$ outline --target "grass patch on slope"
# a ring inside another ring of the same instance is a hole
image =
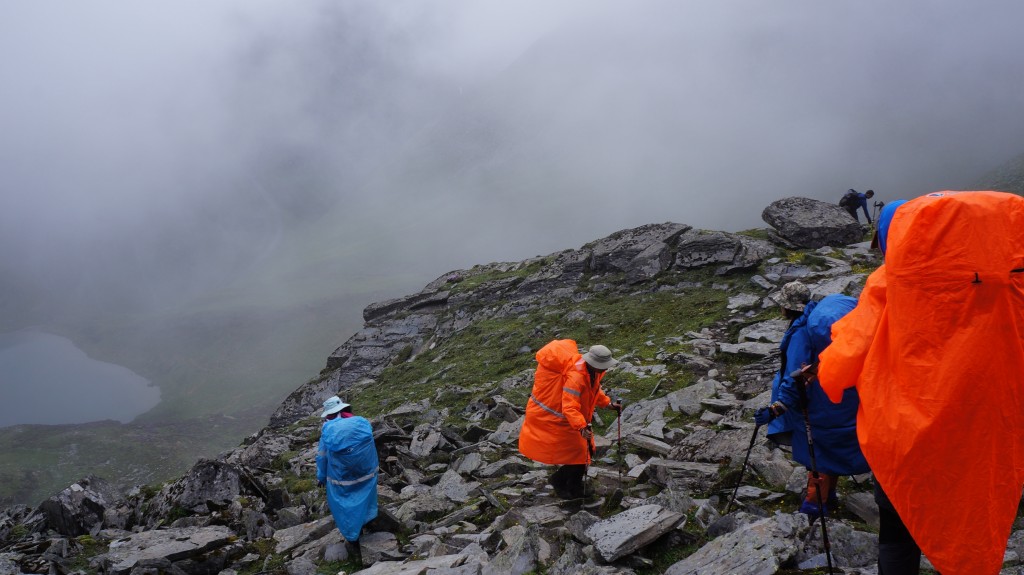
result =
[[[660,292],[623,295],[597,293],[580,302],[557,308],[541,308],[513,317],[484,319],[474,323],[409,361],[396,363],[386,368],[373,384],[360,393],[361,410],[371,417],[383,414],[407,402],[430,399],[435,408],[447,407],[455,414],[499,381],[535,366],[534,352],[553,339],[573,339],[584,348],[597,343],[608,346],[619,356],[640,364],[656,362],[656,352],[666,347],[665,340],[709,325],[727,316],[727,293],[722,289],[699,288],[682,292]],[[657,390],[660,395],[692,383],[692,375],[679,373],[642,378],[612,370],[607,377],[605,386],[630,389],[626,399],[647,398],[661,380],[670,382]],[[512,402],[525,402],[530,389],[528,385],[522,389],[506,390],[503,394]],[[577,311],[587,314],[581,318],[567,315]],[[438,393],[443,388],[450,389],[445,394]]]

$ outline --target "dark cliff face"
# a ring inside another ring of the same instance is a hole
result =
[[[281,404],[267,427],[216,459],[201,461],[178,480],[116,500],[82,482],[36,511],[25,507],[0,513],[0,551],[18,549],[23,572],[54,561],[122,574],[155,561],[196,575],[230,567],[240,572],[297,570],[309,564],[337,569],[337,536],[313,473],[321,400],[338,393],[373,422],[381,463],[379,497],[382,515],[362,539],[364,564],[382,560],[442,560],[476,573],[517,562],[557,574],[584,563],[599,572],[628,573],[635,566],[688,573],[676,548],[712,554],[703,544],[717,537],[737,537],[722,558],[699,558],[703,565],[721,565],[723,575],[738,561],[764,560],[788,565],[818,552],[802,540],[808,529],[801,515],[759,519],[782,502],[794,503],[786,485],[798,472],[783,453],[761,440],[751,456],[748,476],[759,485],[744,496],[758,499],[730,515],[729,529],[718,523],[717,497],[730,487],[750,437],[749,410],[765,402],[782,331],[771,296],[781,284],[800,277],[819,296],[838,292],[855,293],[876,259],[863,249],[794,252],[753,235],[695,230],[683,224],[666,223],[625,230],[575,249],[520,262],[488,264],[444,274],[416,294],[366,307],[364,328],[332,353],[320,377],[299,387]],[[598,456],[591,468],[590,486],[604,503],[584,510],[561,504],[546,485],[547,469],[519,456],[515,445],[532,379],[533,353],[553,338],[573,338],[582,346],[602,342],[623,362],[605,378],[605,387],[628,402],[620,422],[598,413]],[[44,557],[42,545],[27,543],[34,533],[64,539],[88,532],[96,546],[70,545],[65,558]],[[143,558],[143,548],[175,547],[160,559]],[[865,560],[853,551],[842,550],[849,564]],[[847,529],[858,534],[858,518]]]

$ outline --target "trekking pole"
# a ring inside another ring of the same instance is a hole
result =
[[[613,396],[612,399],[613,404],[618,404],[617,415],[617,440],[618,478],[618,486],[621,491],[623,480],[623,473],[624,461],[622,456],[621,443],[622,438],[621,433],[621,418],[622,406],[621,399]]]
[[[728,514],[730,509],[736,498],[740,486],[742,482],[743,476],[753,447],[755,443],[760,424],[755,424],[755,426],[750,441],[741,469],[740,475],[735,487],[733,493],[724,510],[723,515]]]
[[[823,543],[829,575],[834,574],[831,553],[831,548],[826,523],[826,515],[820,480],[820,475],[817,468],[808,408],[809,400],[806,387],[812,381],[816,371],[817,364],[813,364],[794,371],[790,374],[800,391],[801,400],[803,404],[803,412],[808,445],[808,449],[811,465],[812,476],[816,484],[816,493],[822,532]]]
[[[583,429],[591,431],[591,438],[589,439],[584,436],[585,441],[587,445],[588,455],[589,455],[587,464],[585,466],[585,471],[582,479],[583,489],[583,498],[585,501],[587,496],[586,491],[587,480],[589,475],[589,466],[593,458],[596,454],[596,448],[593,442],[592,428],[589,424]]]
[[[617,450],[619,474],[619,488],[622,489],[622,480],[624,464],[624,460],[622,455],[621,444],[621,404],[617,416]]]

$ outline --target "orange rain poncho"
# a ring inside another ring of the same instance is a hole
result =
[[[926,557],[944,575],[981,575],[998,573],[1024,484],[1024,197],[998,192],[939,192],[908,201],[895,212],[890,226],[885,264],[869,277],[856,308],[832,327],[833,344],[820,355],[819,380],[832,401],[841,401],[843,389],[856,386],[861,401],[857,421],[858,439],[873,473]]]
[[[591,382],[582,356],[578,351],[575,340],[554,340],[539,350],[536,357],[538,363],[531,397],[527,402],[525,419],[519,435],[519,449],[522,454],[535,461],[548,464],[590,464],[590,449],[580,433],[592,420],[595,407],[607,407],[612,401],[601,389],[600,384],[604,372],[598,372],[595,381]]]

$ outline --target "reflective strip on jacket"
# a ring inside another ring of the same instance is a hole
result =
[[[941,192],[910,200],[895,212],[889,229],[885,264],[869,277],[856,308],[832,327],[833,343],[821,355],[819,374],[831,401],[838,401],[847,388],[856,387],[860,397],[857,427],[860,445],[875,475],[916,542],[937,570],[946,575],[985,575],[998,573],[1020,501],[1024,479],[1024,308],[1024,197],[998,192]]]

